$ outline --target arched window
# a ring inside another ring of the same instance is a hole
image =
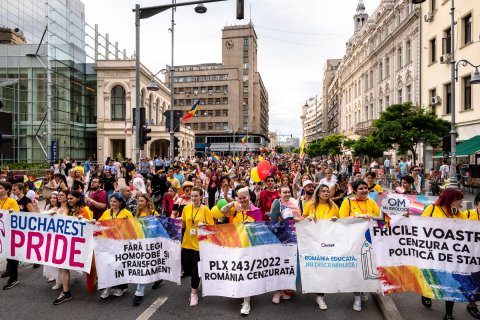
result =
[[[153,124],[153,98],[154,100],[153,94],[150,94],[149,97],[148,114],[148,124],[149,126]]]
[[[116,85],[118,86],[113,87],[111,91],[111,120],[125,120],[126,110],[126,98],[125,89],[120,85]]]

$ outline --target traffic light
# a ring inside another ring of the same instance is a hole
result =
[[[140,149],[143,149],[144,144],[151,140],[151,137],[147,135],[150,133],[151,133],[151,129],[144,125],[141,126],[140,135]]]
[[[175,110],[174,113],[174,132],[179,132],[180,128],[180,119],[182,118],[183,114],[183,112],[179,110]],[[166,131],[169,132],[170,130],[170,110],[166,110],[164,113],[165,119],[165,123]]]
[[[177,156],[179,153],[179,138],[175,137],[174,138],[174,156]]]
[[[236,9],[237,9],[236,19],[241,20],[245,19],[244,18],[244,0],[237,0],[237,5]]]

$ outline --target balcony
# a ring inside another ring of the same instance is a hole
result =
[[[370,120],[359,122],[356,127],[355,132],[356,134],[365,136],[369,134],[373,131],[373,119],[370,119]]]

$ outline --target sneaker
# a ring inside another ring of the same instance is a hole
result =
[[[280,302],[280,300],[282,296],[282,291],[276,291],[272,299],[272,303],[275,304],[279,304]]]
[[[55,284],[52,288],[52,290],[57,290],[61,288],[62,286],[62,284]]]
[[[55,278],[49,278],[48,280],[47,278],[47,283],[48,283],[52,282],[56,280]]]
[[[318,304],[320,309],[322,310],[326,310],[327,308],[327,304],[325,303],[324,296],[318,295],[317,295],[316,299],[316,303]]]
[[[10,273],[6,271],[5,272],[1,274],[1,278],[6,278],[10,277]]]
[[[449,314],[446,314],[443,319],[446,320],[454,320],[455,318],[454,319],[453,315]]]
[[[119,297],[123,296],[124,292],[125,292],[124,289],[115,288],[111,289],[112,296],[113,295],[117,297]]]
[[[64,302],[68,301],[72,299],[72,296],[70,291],[66,292],[62,292],[59,296],[53,303],[53,305],[58,305]]]
[[[427,308],[431,308],[432,306],[432,302],[430,298],[424,297],[422,295],[421,301],[422,305],[426,307]]]
[[[155,281],[152,287],[152,290],[157,290],[160,286],[160,284],[164,281],[162,280],[158,280],[160,281]]]
[[[289,300],[291,299],[291,295],[287,293],[284,291],[282,291],[281,299],[284,300]]]
[[[246,316],[249,315],[251,307],[250,308],[250,303],[249,301],[245,301],[242,303],[242,307],[240,312],[242,316]]]
[[[6,284],[6,285],[3,286],[3,290],[7,290],[12,288],[16,286],[19,282],[18,280],[11,282]]]
[[[363,293],[362,291],[361,296],[361,300],[364,301],[368,301],[369,299],[369,295],[371,295],[367,292],[368,293]]]
[[[105,290],[104,288],[100,297],[102,299],[107,299],[111,294],[111,289],[109,288],[105,288]]]
[[[133,301],[133,305],[136,306],[140,305],[141,304],[143,300],[143,296],[139,296],[135,295]]]
[[[471,306],[467,305],[467,311],[471,316],[475,318],[480,319],[480,313],[477,307],[478,306]]]
[[[361,296],[355,296],[354,304],[353,305],[353,309],[358,312],[360,312],[362,309],[361,303],[362,299],[361,301]]]
[[[191,293],[190,298],[190,307],[194,307],[198,305],[198,294],[194,293]]]
[[[33,264],[33,267],[31,268],[36,269],[40,267],[40,264]]]

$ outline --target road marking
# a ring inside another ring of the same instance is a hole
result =
[[[156,301],[141,314],[136,320],[148,320],[163,304],[167,301],[168,297],[159,297]]]

